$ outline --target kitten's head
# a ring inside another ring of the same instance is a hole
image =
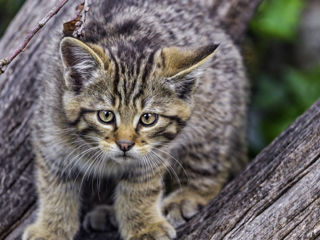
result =
[[[213,55],[217,45],[210,45],[194,49],[184,49],[176,47],[171,47],[140,53],[131,48],[122,47],[118,48],[113,47],[105,48],[91,44],[86,44],[76,39],[67,37],[60,42],[60,52],[64,68],[64,77],[66,89],[63,95],[63,108],[68,123],[88,145],[97,147],[105,156],[119,163],[138,161],[148,155],[157,154],[156,149],[160,149],[164,145],[174,139],[191,115],[192,107],[192,98],[199,76],[199,66]]]

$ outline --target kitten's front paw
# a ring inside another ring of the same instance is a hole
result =
[[[163,212],[166,218],[175,228],[179,227],[185,223],[197,213],[198,213],[202,206],[206,205],[207,201],[203,198],[197,194],[181,190],[183,191],[178,191],[173,193],[163,200],[162,208]]]
[[[135,234],[128,239],[131,240],[171,240],[176,238],[176,232],[174,228],[166,221],[165,221],[160,222],[155,224],[149,225],[148,224],[147,228],[140,232]]]
[[[22,237],[22,240],[55,240],[60,239],[55,235],[51,233],[50,233],[44,228],[36,224],[35,224],[28,226],[24,233]],[[62,239],[65,240],[70,240],[68,239]]]

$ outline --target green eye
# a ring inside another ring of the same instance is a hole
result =
[[[146,113],[142,115],[140,119],[140,123],[144,126],[150,126],[154,125],[157,121],[158,119],[158,115],[153,113]]]
[[[100,121],[105,124],[109,124],[113,122],[114,120],[114,113],[112,111],[104,110],[100,110],[102,111],[98,111],[98,117],[99,121]]]

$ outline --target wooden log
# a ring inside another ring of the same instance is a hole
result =
[[[37,97],[36,90],[39,83],[36,77],[39,72],[40,68],[45,66],[39,57],[41,52],[45,49],[48,38],[48,33],[53,31],[62,30],[62,22],[68,20],[74,13],[74,3],[65,6],[57,17],[53,18],[36,37],[32,41],[25,51],[12,63],[4,74],[0,76],[0,188],[0,239],[4,239],[10,233],[28,218],[36,202],[35,190],[33,186],[33,177],[32,170],[33,154],[30,139],[30,131],[29,124],[36,101]],[[56,0],[29,0],[24,5],[15,19],[14,19],[0,42],[0,58],[8,56],[21,42],[29,30],[56,4]]]
[[[37,76],[41,68],[45,67],[45,63],[41,60],[40,53],[44,51],[49,40],[51,31],[62,31],[62,23],[72,18],[75,13],[74,9],[78,2],[70,1],[44,28],[31,42],[22,55],[18,56],[0,78],[0,203],[0,239],[19,239],[24,227],[32,221],[36,207],[36,196],[33,184],[32,163],[34,157],[30,141],[30,129],[29,124],[37,98],[36,90],[39,83]],[[211,7],[214,24],[222,24],[231,35],[235,41],[239,41],[243,35],[248,22],[256,7],[262,0],[214,0],[201,0],[201,4]],[[0,42],[0,58],[5,57],[19,45],[26,34],[57,2],[56,0],[27,0],[23,7],[11,24]],[[205,228],[201,224],[206,226],[201,218],[198,223],[191,221],[181,232],[190,232],[187,228],[200,230]],[[85,239],[117,239],[118,235],[114,233],[105,233],[94,236],[90,235]],[[203,216],[205,211],[211,211],[206,209],[201,212]],[[182,238],[187,238],[182,233]],[[224,195],[220,195],[217,199],[219,199]],[[259,171],[254,167],[252,170]],[[192,239],[200,239],[196,237]]]
[[[231,239],[235,240],[246,239],[319,239],[320,235],[320,134],[320,100],[319,100],[255,158],[243,172],[224,188],[220,194],[199,214],[180,230],[180,239]]]

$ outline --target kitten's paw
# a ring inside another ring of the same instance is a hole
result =
[[[36,224],[35,224],[27,227],[22,237],[22,240],[55,240],[59,239],[64,240],[70,240],[68,239],[62,239],[51,233],[50,233],[44,228]]]
[[[114,230],[117,228],[117,224],[114,209],[112,206],[108,205],[101,205],[97,206],[91,211],[87,213],[84,219],[83,225],[84,229],[88,232],[95,231],[109,231]]]
[[[174,228],[166,221],[162,221],[162,222],[154,224],[147,226],[147,229],[138,233],[139,234],[135,234],[128,239],[131,240],[171,240],[176,238],[176,232]]]
[[[162,209],[165,216],[169,223],[176,228],[179,227],[185,223],[197,213],[199,212],[200,208],[208,202],[206,200],[197,194],[190,194],[186,192],[182,191],[181,192],[177,191],[179,192],[175,192],[164,199],[164,201],[162,205]]]

